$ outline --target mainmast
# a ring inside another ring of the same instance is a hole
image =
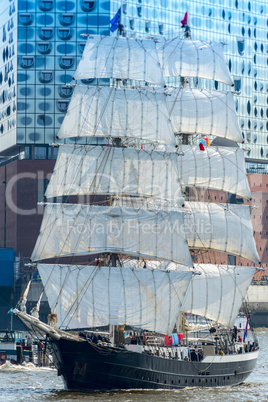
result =
[[[231,96],[224,92],[202,91],[197,88],[190,89],[189,80],[194,77],[220,81],[228,85],[232,83],[227,64],[223,63],[223,44],[191,40],[189,24],[185,24],[184,38],[160,39],[162,40],[124,38],[122,27],[116,36],[89,36],[75,75],[76,81],[90,78],[109,79],[110,85],[96,86],[76,85],[68,110],[58,134],[60,139],[87,137],[106,138],[106,145],[60,145],[57,161],[46,194],[48,200],[59,195],[66,196],[92,195],[110,200],[110,205],[93,204],[47,203],[39,236],[32,257],[34,261],[105,254],[111,258],[106,266],[83,266],[61,264],[62,259],[56,265],[39,264],[43,282],[56,285],[49,292],[51,305],[61,312],[60,321],[73,328],[107,325],[132,325],[158,332],[170,332],[177,319],[193,271],[189,269],[193,264],[189,249],[210,249],[258,259],[252,236],[252,227],[246,223],[249,218],[249,208],[227,209],[226,205],[184,201],[181,186],[217,189],[233,192],[251,198],[240,149],[223,150],[212,147],[203,153],[189,142],[189,136],[218,135],[224,137],[240,138],[234,121]],[[181,77],[181,88],[164,87],[167,77]],[[70,297],[70,302],[59,301],[59,287],[65,288],[64,293]],[[181,154],[176,153],[176,135],[181,137]],[[118,255],[127,257],[122,267]],[[104,302],[98,302],[99,294],[105,294]],[[222,112],[222,120],[214,115],[217,110]],[[159,317],[155,312],[164,310],[165,314]],[[133,82],[147,85],[133,86]],[[145,259],[143,270],[140,263]],[[169,270],[171,262],[174,269]]]

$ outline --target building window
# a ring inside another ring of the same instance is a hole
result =
[[[88,12],[92,11],[95,7],[95,1],[86,0],[82,0],[81,5],[81,7],[83,11]]]
[[[6,40],[6,34],[5,25],[3,25],[3,33],[2,42],[5,42]]]
[[[142,17],[142,6],[137,6],[137,15],[140,17]]]
[[[43,72],[42,70],[39,78],[40,82],[44,83],[48,83],[52,81],[53,77],[53,71],[44,70]]]
[[[63,56],[62,58],[61,56],[60,67],[64,69],[68,69],[72,67],[74,62],[74,58],[73,57]]]
[[[49,54],[51,51],[51,47],[49,42],[38,42],[37,46],[40,53],[43,54]]]
[[[90,79],[85,79],[81,80],[82,83],[86,85],[89,85],[93,83],[95,79],[93,78],[88,78]]]
[[[243,55],[245,50],[245,42],[243,37],[239,37],[241,38],[237,38],[237,42],[238,52],[240,55]]]
[[[74,15],[71,13],[63,13],[60,18],[60,23],[65,26],[71,25],[73,23],[74,19]]]
[[[146,33],[149,33],[151,28],[151,22],[150,21],[146,21],[145,24],[145,29]]]
[[[159,23],[158,27],[159,29],[159,34],[162,35],[164,34],[164,24],[163,23]]]
[[[60,39],[65,40],[67,40],[71,38],[70,28],[60,28],[59,27],[58,32]]]
[[[59,87],[59,95],[63,98],[68,98],[72,95],[73,91],[73,87],[67,85],[63,85]]]
[[[86,41],[83,41],[79,43],[79,48],[81,53],[83,53],[86,43]]]
[[[33,66],[34,62],[34,57],[32,56],[22,56],[22,58],[21,67],[25,68],[29,68]]]
[[[52,37],[53,33],[53,28],[43,27],[42,27],[40,31],[40,35],[39,33],[41,39],[50,39]]]
[[[129,22],[130,26],[130,29],[133,30],[135,29],[135,22],[134,18],[130,18]]]
[[[255,132],[253,135],[253,142],[256,143],[257,143],[257,135]]]
[[[58,108],[60,112],[64,112],[64,113],[66,112],[68,108],[69,102],[68,100],[58,100],[57,103]]]
[[[51,125],[52,121],[51,117],[47,115],[43,114],[41,115],[37,115],[37,124],[40,126],[46,126]]]
[[[124,14],[127,14],[127,3],[126,2],[122,2],[122,10]]]
[[[236,93],[239,94],[240,94],[241,90],[241,78],[236,76],[235,78],[234,76],[234,88]]]
[[[19,21],[20,21],[22,25],[28,25],[32,24],[33,20],[32,19],[31,13],[20,13],[19,16]]]
[[[51,0],[40,0],[39,4],[39,8],[43,11],[50,11],[53,7],[53,1]]]

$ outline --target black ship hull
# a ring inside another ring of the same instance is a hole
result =
[[[89,342],[80,342],[62,338],[57,340],[51,338],[54,362],[58,370],[58,374],[63,376],[66,388],[70,390],[88,391],[97,390],[132,389],[177,389],[196,386],[205,387],[212,387],[237,385],[245,381],[256,365],[258,351],[247,353],[222,356],[206,356],[202,362],[194,362],[160,357],[108,346],[96,345]]]

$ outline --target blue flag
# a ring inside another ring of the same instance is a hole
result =
[[[113,32],[118,29],[120,21],[121,11],[121,7],[120,7],[115,15],[110,21],[111,27],[110,26],[110,31]]]
[[[245,343],[247,339],[248,329],[249,320],[250,316],[248,315],[245,328],[244,333],[243,342]]]

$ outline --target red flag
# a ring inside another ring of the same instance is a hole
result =
[[[182,24],[181,28],[185,27],[187,25],[188,21],[187,22],[188,19],[187,12],[186,12],[184,17],[182,21],[181,19],[181,24]]]
[[[199,143],[199,148],[201,151],[205,151],[205,148],[203,144],[201,143]]]

